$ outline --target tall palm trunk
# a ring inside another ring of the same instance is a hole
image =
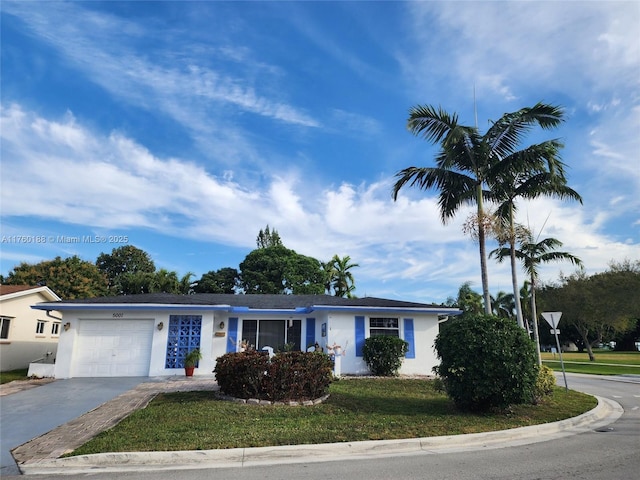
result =
[[[517,276],[516,247],[515,220],[514,220],[513,205],[510,205],[510,230],[509,235],[512,281],[512,287],[513,289],[517,323],[521,328],[525,328],[522,311],[522,307],[519,294],[519,286]]]
[[[489,291],[487,265],[486,242],[486,236],[484,222],[483,195],[482,192],[482,184],[478,183],[477,189],[478,221],[478,236],[480,255],[481,277],[484,302],[484,310],[487,315],[491,315],[492,311],[490,292]]]
[[[541,357],[539,337],[538,324],[537,312],[535,292],[536,286],[535,279],[535,275],[531,274],[531,303],[532,325],[534,333],[534,340],[536,349],[538,364],[540,366],[542,365],[542,361]]]

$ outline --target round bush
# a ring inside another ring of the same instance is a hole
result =
[[[459,409],[471,411],[483,411],[505,408],[512,404],[528,403],[532,401],[538,376],[538,367],[535,347],[525,331],[512,320],[483,315],[462,315],[443,324],[435,342],[435,350],[442,363],[433,369],[443,380],[447,393]]]
[[[393,336],[374,336],[366,339],[363,350],[363,358],[372,373],[379,376],[395,376],[400,368],[405,355],[408,349],[408,343],[400,338]]]

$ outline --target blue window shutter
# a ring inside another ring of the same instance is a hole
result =
[[[415,359],[415,351],[414,328],[413,319],[409,318],[404,318],[404,340],[409,344],[407,352],[404,358]]]
[[[355,339],[356,357],[362,357],[365,340],[365,316],[355,316]]]
[[[306,344],[303,349],[305,352],[309,346],[314,345],[316,341],[315,338],[315,318],[306,318]]]
[[[238,331],[238,317],[230,317],[228,323],[227,348],[226,352],[231,353],[236,352],[237,345]]]

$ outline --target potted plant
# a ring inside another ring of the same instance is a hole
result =
[[[199,349],[197,348],[187,353],[184,361],[185,373],[187,377],[193,376],[194,369],[198,363],[198,361],[202,359],[202,355]]]

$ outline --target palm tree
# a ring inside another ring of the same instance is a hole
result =
[[[457,114],[450,114],[442,109],[431,106],[411,107],[407,127],[415,135],[421,135],[430,142],[440,144],[440,149],[435,158],[436,167],[407,167],[396,174],[397,180],[393,188],[393,197],[396,201],[400,189],[407,184],[424,189],[436,188],[440,191],[438,200],[442,223],[452,218],[462,205],[468,204],[477,206],[477,236],[479,244],[481,274],[485,313],[490,314],[492,310],[488,283],[486,245],[486,217],[484,205],[484,197],[492,198],[491,191],[504,168],[503,159],[514,158],[523,135],[535,124],[545,129],[557,126],[563,117],[560,107],[539,103],[532,107],[506,114],[490,126],[484,135],[480,134],[477,127],[459,125]],[[528,157],[524,155],[520,158],[524,161]]]
[[[492,299],[492,303],[495,315],[499,317],[505,318],[512,319],[513,317],[515,306],[514,295],[511,293],[507,293],[503,291],[499,291],[496,297]]]
[[[554,238],[547,238],[535,243],[533,236],[529,233],[528,237],[523,240],[520,245],[520,249],[515,250],[515,255],[522,263],[524,269],[530,279],[531,305],[531,311],[534,334],[539,366],[542,364],[540,350],[539,338],[537,322],[537,315],[535,291],[538,277],[538,268],[540,264],[554,261],[567,260],[576,265],[582,265],[581,259],[567,252],[556,251],[555,249],[562,246],[562,242]],[[495,255],[499,263],[511,255],[511,249],[506,247],[501,247],[491,252],[491,255]]]
[[[496,212],[497,218],[497,237],[501,245],[508,244],[510,249],[512,285],[515,300],[516,316],[518,325],[524,328],[524,323],[519,294],[519,288],[517,276],[517,265],[515,253],[517,239],[527,233],[526,229],[517,226],[515,222],[516,198],[532,199],[541,196],[545,196],[576,200],[582,203],[582,198],[577,192],[566,185],[566,179],[564,170],[565,164],[560,160],[559,151],[563,145],[556,140],[550,140],[517,152],[504,159],[501,163],[501,172],[494,187],[492,194],[500,203]]]
[[[348,255],[341,258],[336,255],[330,260],[332,277],[331,282],[335,292],[335,296],[351,298],[353,290],[355,290],[355,284],[353,275],[350,271],[350,269],[360,266],[356,263],[350,263],[352,259]]]

